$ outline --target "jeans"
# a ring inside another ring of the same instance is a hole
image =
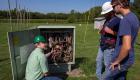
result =
[[[105,69],[109,67],[112,61],[112,57],[114,53],[114,48],[112,49],[108,49],[104,50],[104,54],[103,52],[104,56],[104,61]]]
[[[109,68],[105,70],[104,77],[103,75],[103,80],[126,80],[126,76],[128,71],[126,70],[128,70],[128,66],[124,65],[121,65],[121,70],[117,69],[119,68],[117,67],[113,70],[109,69]]]
[[[126,80],[126,76],[129,68],[132,66],[133,62],[128,61],[122,64],[120,64],[120,70],[117,65],[114,70],[109,69],[110,64],[108,67],[107,66],[103,75],[103,80]]]
[[[103,51],[102,51],[100,47],[98,50],[98,52],[96,60],[96,73],[97,77],[99,80],[103,80],[103,65],[105,65],[105,69],[109,66],[112,60],[112,54],[114,53],[114,49],[107,49]]]
[[[57,77],[49,76],[47,76],[49,77],[44,77],[40,80],[63,80]]]
[[[96,59],[96,75],[99,80],[102,80],[102,74],[103,62],[103,50],[102,52],[101,48],[99,48],[98,51]]]

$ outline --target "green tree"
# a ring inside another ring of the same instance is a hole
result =
[[[134,0],[134,4],[131,5],[131,9],[138,17],[140,20],[140,4],[139,6],[140,0]]]
[[[95,7],[94,7],[89,10],[90,11],[85,12],[85,14],[83,14],[87,17],[85,18],[88,19],[89,16],[89,20],[91,23],[94,19],[95,18],[100,16],[101,11],[101,7],[99,6]],[[86,21],[87,21],[88,20],[86,20]]]
[[[72,10],[71,11],[68,18],[68,22],[70,23],[74,23],[76,21],[75,12],[76,11]]]

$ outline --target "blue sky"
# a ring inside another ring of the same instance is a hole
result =
[[[45,13],[56,12],[58,13],[65,12],[67,13],[71,11],[72,9],[77,11],[82,12],[89,10],[90,8],[95,6],[102,5],[104,2],[109,1],[111,0],[18,0],[16,1],[18,1],[18,8],[20,4],[20,8],[24,9],[28,9],[27,8],[31,10],[29,11],[38,12]],[[8,0],[0,0],[0,10],[4,10],[8,9]],[[15,1],[17,0],[14,0],[10,0],[11,8],[15,8],[16,4],[15,6]]]

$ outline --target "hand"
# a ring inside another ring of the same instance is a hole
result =
[[[45,77],[49,75],[47,74],[46,72],[44,75]]]
[[[45,76],[45,77],[49,75],[48,72],[44,73],[43,76]]]
[[[110,69],[114,70],[116,66],[117,66],[120,71],[120,64],[118,62],[115,62],[111,63],[111,64],[109,68]]]
[[[53,48],[50,53],[53,54],[51,53],[55,53],[54,52]]]

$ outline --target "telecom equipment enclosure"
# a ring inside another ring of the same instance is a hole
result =
[[[61,45],[58,47],[64,48],[64,49],[60,51],[62,51],[61,55],[58,57],[61,59],[57,59],[57,57],[49,57],[48,59],[49,69],[51,73],[59,73],[64,72],[71,71],[71,65],[74,64],[75,64],[75,26],[39,26],[28,30],[12,32],[8,32],[7,37],[8,37],[9,49],[11,62],[11,66],[12,70],[13,80],[21,80],[25,79],[25,74],[27,61],[30,54],[34,49],[34,47],[33,40],[35,36],[40,34],[44,36],[45,37],[47,41],[48,47],[51,46],[51,47],[55,45]],[[52,48],[48,48],[47,50],[51,49]],[[48,52],[50,51],[46,51],[46,53]]]

